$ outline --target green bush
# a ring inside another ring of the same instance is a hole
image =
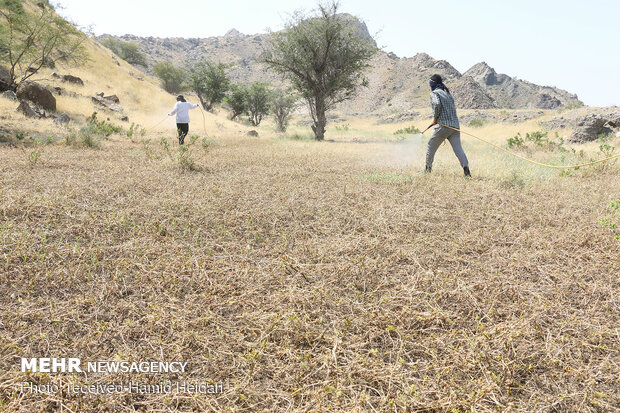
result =
[[[421,130],[414,126],[408,126],[410,127],[403,128],[398,130],[394,132],[394,135],[411,134],[418,134],[422,132]]]
[[[230,119],[233,120],[239,116],[244,114],[248,112],[247,102],[247,98],[248,92],[247,88],[243,85],[239,84],[233,84],[230,89],[231,90],[230,94],[226,97],[225,101],[227,105],[231,108],[232,114]]]
[[[507,143],[509,148],[513,149],[514,148],[518,148],[523,146],[525,142],[519,133],[512,138],[508,138]]]
[[[469,127],[478,128],[482,127],[485,123],[484,120],[480,119],[474,119],[470,121],[468,125]]]
[[[161,61],[153,66],[153,72],[162,82],[163,89],[168,92],[174,94],[181,92],[183,89],[183,83],[185,79],[185,71],[182,69],[175,66],[171,63],[167,61]]]
[[[558,150],[562,152],[568,152],[563,146],[564,141],[560,137],[558,142],[548,139],[548,132],[544,131],[535,131],[527,134],[524,137],[519,133],[512,138],[507,138],[507,146],[512,149],[518,148],[529,149],[528,143],[533,144],[534,148],[550,151]]]
[[[96,112],[87,118],[87,123],[76,131],[71,131],[66,137],[66,144],[70,145],[81,146],[92,148],[100,148],[102,140],[107,138],[113,134],[122,132],[122,128],[112,124],[104,120],[97,120]]]
[[[604,228],[608,228],[611,232],[616,240],[620,240],[620,198],[610,201],[608,208],[610,209],[611,215],[604,217],[599,219],[599,225]]]
[[[146,67],[146,59],[144,54],[139,51],[139,44],[112,38],[106,38],[101,41],[101,44],[108,48],[115,54],[122,59],[133,65],[140,65]]]
[[[197,63],[190,75],[189,84],[190,89],[196,93],[204,109],[209,111],[213,110],[214,104],[220,104],[225,97],[230,87],[230,80],[228,77],[227,72],[230,66],[220,63],[216,64],[209,61]]]

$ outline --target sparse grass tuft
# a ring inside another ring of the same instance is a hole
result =
[[[522,175],[517,171],[512,171],[509,176],[501,180],[500,184],[503,188],[512,189],[523,189],[525,186],[525,181]]]
[[[480,128],[485,125],[485,121],[482,119],[472,119],[468,124],[469,127],[476,128]]]
[[[408,126],[410,127],[401,128],[394,132],[394,135],[415,134],[418,134],[422,132],[420,129],[415,126]]]

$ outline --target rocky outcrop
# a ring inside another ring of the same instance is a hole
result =
[[[234,37],[243,36],[243,34],[234,28],[232,29],[231,29],[225,33],[224,37]]]
[[[555,116],[548,120],[540,122],[540,125],[549,130],[559,129],[563,129],[569,127],[574,123],[574,119],[567,118],[563,116]]]
[[[119,104],[120,102],[120,100],[118,96],[114,94],[114,95],[107,96],[103,96],[103,99],[105,99],[113,103]]]
[[[575,128],[572,134],[568,139],[568,143],[581,143],[596,140],[600,134],[605,134],[614,133],[613,127],[620,126],[620,113],[616,113],[609,116],[595,113],[593,113],[577,118],[575,122]]]
[[[456,106],[463,109],[489,109],[498,108],[494,101],[486,92],[483,87],[470,76],[462,76],[451,89],[451,93],[454,97]]]
[[[494,101],[498,107],[505,108],[526,108],[555,109],[562,106],[570,104],[583,105],[575,95],[554,87],[536,85],[532,83],[513,78],[507,75],[498,73],[484,61],[473,66],[463,74],[466,76],[470,76],[483,87],[485,91]]]
[[[52,93],[46,88],[33,82],[28,82],[26,83],[21,83],[17,90],[17,97],[21,100],[27,100],[44,109],[50,111],[56,111],[56,100]]]
[[[376,122],[378,124],[384,124],[399,123],[412,121],[420,117],[420,114],[414,111],[410,111],[409,113],[393,114],[387,116],[381,119]]]
[[[357,35],[365,40],[369,41],[374,47],[378,47],[376,42],[370,33],[365,22],[350,14],[346,13],[341,13],[343,14],[339,14],[340,18],[347,22],[347,24],[351,26],[356,35]]]
[[[84,83],[82,79],[78,77],[70,75],[63,75],[62,77],[61,75],[61,80],[64,82],[70,83],[82,86],[84,85]]]
[[[534,107],[544,109],[554,109],[558,108],[562,106],[562,102],[557,98],[549,95],[545,93],[541,93],[538,97]]]
[[[5,90],[7,91],[2,92],[1,96],[7,99],[16,101],[17,100],[18,100],[17,96],[14,92],[10,90]]]
[[[22,100],[16,110],[21,113],[25,115],[26,117],[37,118],[42,118],[46,117],[46,115],[45,111],[38,108],[36,106],[32,107],[24,100]]]
[[[91,98],[93,102],[107,109],[117,112],[122,113],[124,109],[117,104],[110,100],[109,100],[102,96],[104,94],[102,93],[96,95]]]
[[[475,65],[465,73],[481,87],[476,87],[468,78],[461,80],[464,76],[447,61],[435,59],[426,53],[419,53],[412,57],[402,57],[379,50],[372,59],[364,75],[368,80],[368,87],[359,89],[354,98],[340,105],[336,109],[344,113],[376,114],[379,118],[394,114],[407,114],[415,107],[429,107],[429,77],[436,73],[444,78],[448,87],[456,92],[462,87],[464,93],[457,93],[461,104],[460,108],[497,108],[518,109],[555,108],[558,104],[565,105],[579,102],[576,96],[556,88],[539,86],[498,73],[484,62]],[[232,82],[249,84],[255,81],[261,81],[284,87],[281,77],[268,70],[258,59],[270,46],[271,34],[244,35],[235,30],[231,30],[224,36],[195,39],[143,37],[128,35],[117,38],[139,44],[141,52],[145,54],[147,63],[146,71],[152,74],[152,67],[156,62],[164,60],[184,62],[188,67],[205,60],[220,62],[231,65],[229,76]],[[342,15],[343,19],[349,20],[360,37],[374,41],[365,24],[351,15]],[[112,37],[104,34],[100,39]]]
[[[57,87],[59,86],[52,88],[53,92],[59,96],[67,96],[76,97],[79,95],[74,92],[70,91],[68,91],[61,87]]]
[[[54,119],[54,122],[58,124],[66,124],[70,121],[70,117],[66,114],[63,114],[58,117]]]
[[[510,79],[507,75],[501,74],[497,74],[496,71],[485,62],[481,62],[473,66],[463,74],[466,76],[469,76],[481,85],[486,86],[500,85]]]

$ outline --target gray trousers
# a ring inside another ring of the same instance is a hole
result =
[[[433,133],[427,145],[426,162],[426,167],[431,168],[434,160],[435,154],[442,142],[447,138],[462,167],[468,167],[468,160],[461,144],[460,136],[460,132],[439,125],[434,128]]]

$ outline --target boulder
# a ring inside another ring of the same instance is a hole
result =
[[[259,135],[257,131],[255,130],[251,130],[247,132],[247,135],[253,137],[259,137]]]
[[[42,117],[36,112],[34,111],[26,101],[22,100],[21,102],[20,100],[20,104],[16,110],[21,113],[25,115],[27,117],[38,118]]]
[[[579,143],[596,140],[599,134],[604,131],[604,126],[607,122],[607,119],[601,115],[593,113],[577,118],[575,122],[575,128],[572,134],[568,139],[568,143]]]
[[[103,96],[103,98],[113,103],[119,104],[120,102],[120,100],[117,95],[112,95],[108,96]]]
[[[608,124],[610,126],[613,128],[620,128],[620,112],[613,112],[607,116]]]
[[[122,121],[127,122],[129,121],[129,117],[126,115],[124,115],[119,118]]]
[[[52,72],[51,75],[51,77],[58,79],[59,79],[62,77],[55,72]]]
[[[7,91],[2,92],[1,96],[7,99],[16,101],[17,100],[17,96],[14,91],[9,90],[5,90]]]
[[[63,82],[64,82],[70,83],[82,86],[84,85],[84,83],[82,79],[78,77],[70,75],[63,75],[61,78]]]
[[[17,90],[17,97],[21,100],[28,100],[48,111],[56,111],[56,100],[52,93],[46,88],[38,84],[30,82],[20,84]]]
[[[62,115],[54,119],[54,122],[58,124],[65,124],[69,122],[70,121],[70,117],[66,114],[62,114]]]
[[[92,101],[97,104],[113,111],[121,113],[123,112],[123,108],[118,105],[117,104],[102,97],[97,94],[97,95],[92,97]]]
[[[60,87],[54,87],[53,90],[54,93],[60,96],[64,96],[77,97],[78,95],[77,93],[70,91]]]

